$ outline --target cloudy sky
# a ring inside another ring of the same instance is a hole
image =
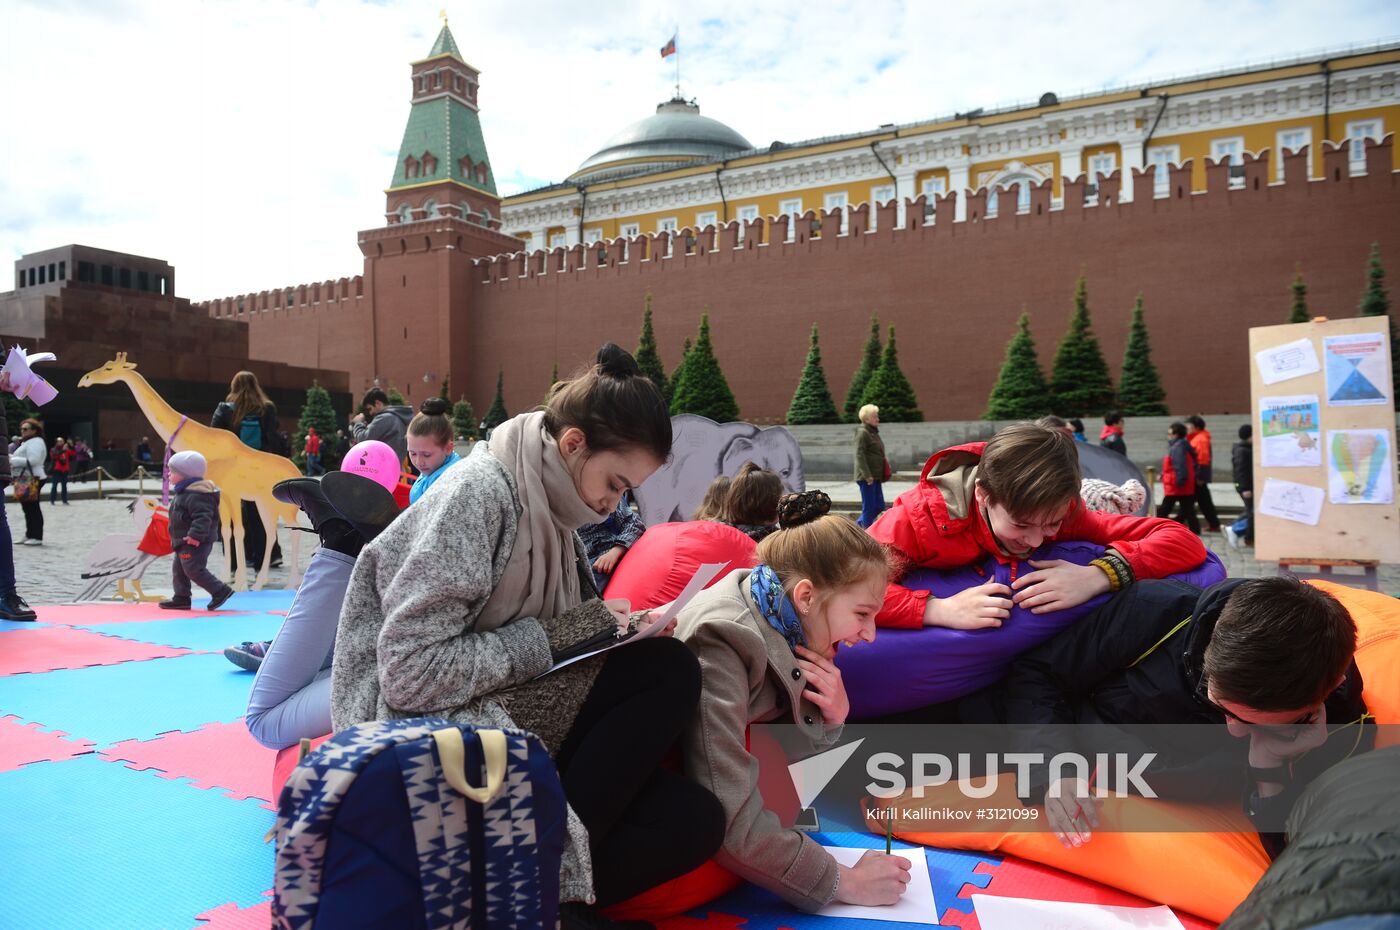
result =
[[[462,54],[482,72],[482,123],[502,194],[561,179],[616,131],[671,95],[674,71],[658,50],[678,27],[683,92],[757,145],[857,131],[1036,98],[1047,90],[1064,95],[1384,40],[1400,35],[1400,5],[1391,0],[1184,0],[1147,6],[1092,2],[936,2],[932,0],[710,0],[706,2],[512,0],[351,2],[347,0],[0,0],[0,82],[6,107],[0,122],[0,249],[5,259],[72,242],[163,258],[176,265],[178,294],[198,300],[354,274],[362,269],[354,232],[383,223],[384,198],[410,102],[409,62],[426,56],[436,35],[444,2]]]

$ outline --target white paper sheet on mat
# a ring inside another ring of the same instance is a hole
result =
[[[982,930],[1122,930],[1184,930],[1183,925],[1168,906],[1139,908],[1038,900],[979,894],[972,894],[975,911]]]
[[[937,912],[925,850],[921,847],[910,849],[895,849],[892,853],[910,861],[910,881],[901,899],[895,905],[881,906],[865,906],[834,903],[826,905],[818,912],[819,916],[913,923],[934,926],[938,924]],[[842,865],[853,867],[870,849],[866,848],[826,847],[827,851]]]

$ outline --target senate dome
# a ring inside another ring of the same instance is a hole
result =
[[[630,125],[609,139],[604,146],[587,159],[569,179],[573,182],[590,182],[628,177],[673,167],[680,167],[750,150],[752,146],[743,136],[721,122],[701,115],[698,105],[678,97],[658,105],[656,113]]]

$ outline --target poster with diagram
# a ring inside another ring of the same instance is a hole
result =
[[[1326,377],[1326,394],[1328,404],[1334,406],[1390,405],[1391,381],[1388,369],[1388,349],[1384,335],[1379,332],[1367,333],[1327,336],[1323,338],[1323,354]]]
[[[1316,467],[1322,464],[1320,433],[1320,409],[1319,396],[1315,395],[1268,396],[1260,399],[1261,420],[1260,435],[1262,467]]]
[[[1328,430],[1327,435],[1327,451],[1329,500],[1335,504],[1391,504],[1394,498],[1391,477],[1391,451],[1389,431],[1382,429],[1357,429],[1353,430]]]

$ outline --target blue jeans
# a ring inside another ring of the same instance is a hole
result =
[[[313,738],[331,733],[331,666],[339,617],[355,558],[322,547],[315,552],[284,622],[260,666],[249,697],[246,724],[253,737],[268,748],[279,749],[297,744],[301,738]]]
[[[856,523],[863,528],[868,528],[873,524],[885,507],[882,484],[877,481],[870,482],[858,481],[862,505],[862,512]]]
[[[55,471],[50,476],[51,481],[50,486],[50,504],[55,505],[58,499],[60,485],[62,489],[61,493],[62,503],[67,505],[68,501],[68,473]]]

